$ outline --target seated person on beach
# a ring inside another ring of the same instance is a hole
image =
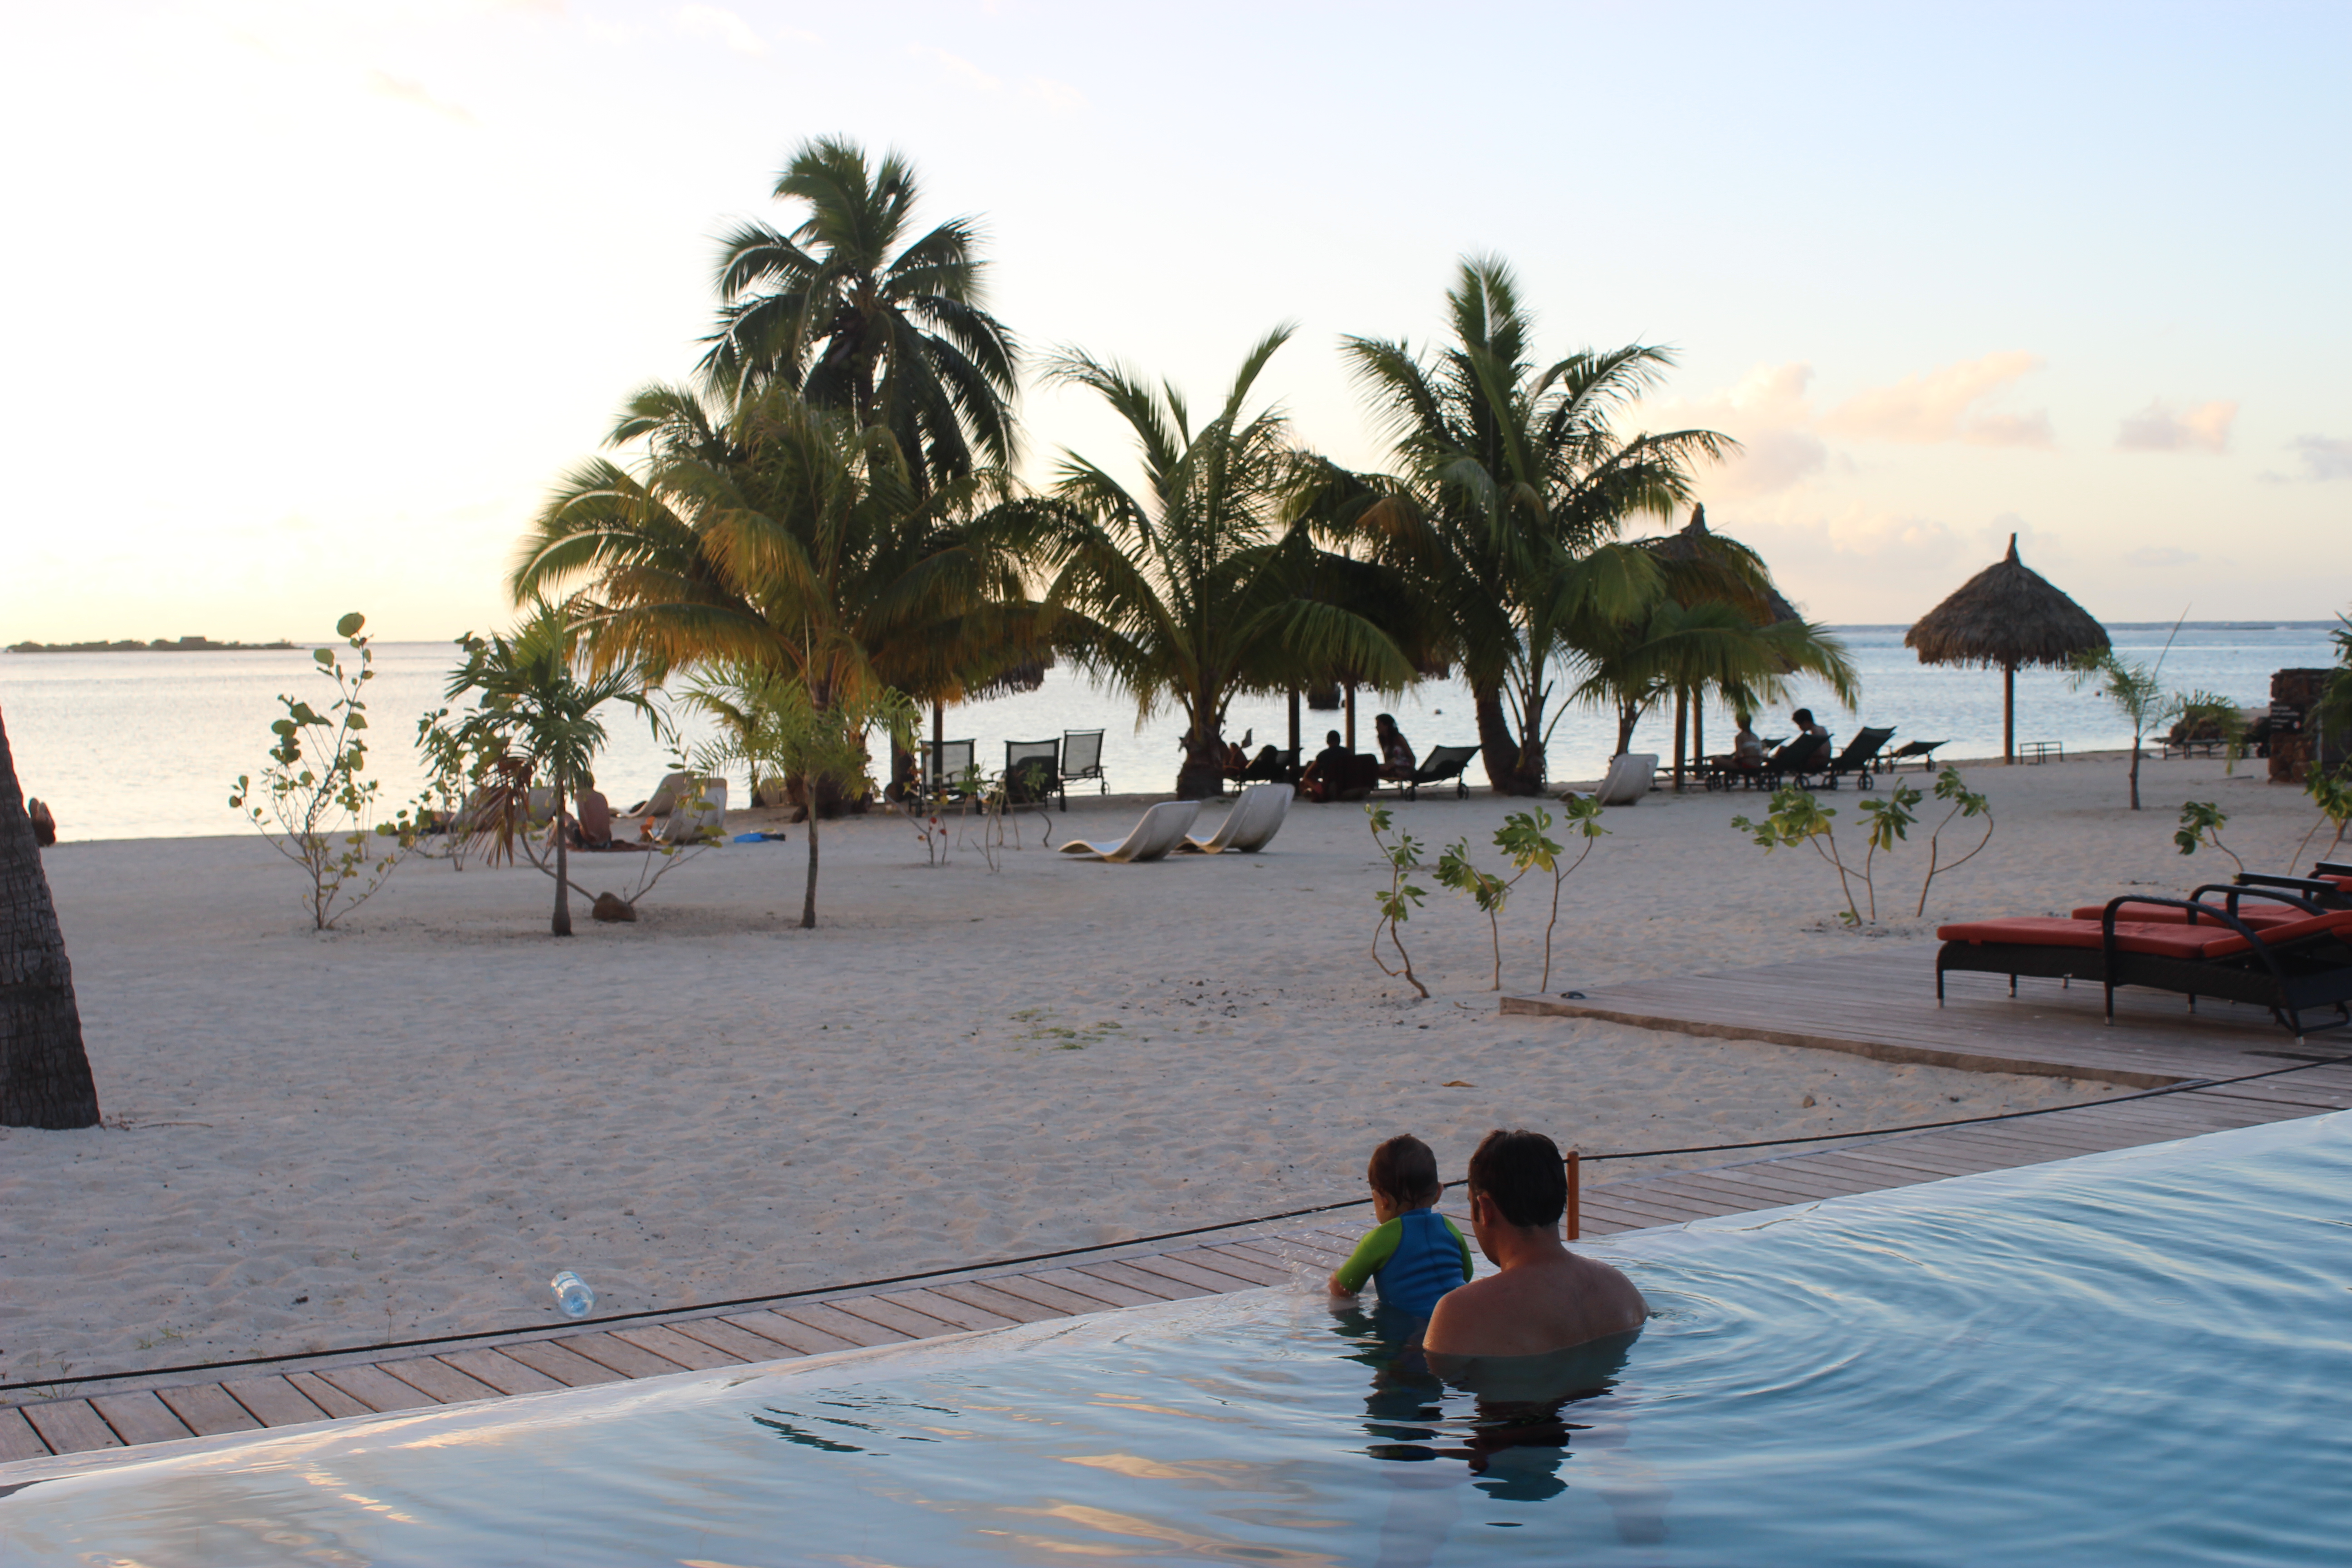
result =
[[[1470,1161],[1467,1175],[1473,1227],[1481,1250],[1500,1272],[1462,1286],[1441,1300],[1423,1339],[1431,1357],[1512,1357],[1541,1354],[1640,1329],[1648,1316],[1647,1303],[1628,1278],[1613,1267],[1570,1253],[1559,1235],[1567,1195],[1566,1172],[1559,1150],[1549,1138],[1531,1131],[1490,1131]]]
[[[1773,753],[1773,760],[1777,763],[1786,758],[1793,750],[1809,737],[1818,736],[1826,742],[1830,732],[1816,721],[1811,709],[1801,708],[1792,711],[1790,716],[1798,733]]]
[[[614,844],[613,815],[609,801],[594,787],[594,779],[592,775],[584,781],[574,801],[573,821],[570,832],[573,847],[589,850],[612,848]]]
[[[1241,782],[1279,782],[1285,775],[1284,758],[1282,751],[1273,745],[1269,744],[1261,748],[1256,756],[1240,776]]]
[[[1469,1280],[1474,1268],[1468,1245],[1454,1226],[1432,1207],[1443,1194],[1433,1155],[1426,1144],[1412,1135],[1397,1135],[1378,1145],[1368,1163],[1367,1176],[1379,1225],[1364,1237],[1349,1259],[1330,1276],[1329,1288],[1334,1295],[1354,1297],[1369,1279],[1377,1283],[1382,1307],[1418,1318],[1427,1316],[1444,1294]]]
[[[1764,752],[1760,739],[1754,731],[1752,715],[1746,712],[1735,714],[1738,728],[1732,755],[1736,765],[1743,769],[1751,770],[1760,765]]]
[[[1339,790],[1344,787],[1352,753],[1342,744],[1340,731],[1327,731],[1327,745],[1307,767],[1300,781],[1300,791],[1313,800],[1327,801]]]
[[[1375,719],[1375,740],[1381,757],[1380,777],[1393,781],[1411,780],[1417,766],[1415,753],[1401,732],[1392,716],[1382,712]]]

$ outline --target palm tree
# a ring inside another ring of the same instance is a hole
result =
[[[1856,674],[1840,645],[1817,625],[1791,619],[1759,626],[1745,605],[1726,599],[1704,597],[1683,603],[1662,579],[1651,602],[1638,614],[1583,617],[1572,627],[1573,660],[1586,673],[1570,700],[1613,710],[1618,722],[1616,753],[1625,752],[1643,713],[1666,693],[1717,690],[1737,706],[1748,708],[1785,696],[1790,677],[1801,670],[1820,675],[1848,703],[1857,695]]]
[[[1016,393],[1018,350],[1011,332],[986,310],[974,221],[957,217],[908,238],[918,184],[911,166],[895,152],[870,169],[864,150],[845,140],[821,137],[801,145],[776,183],[773,195],[806,203],[806,217],[789,233],[755,220],[727,236],[716,281],[722,310],[699,369],[708,387],[730,398],[779,385],[797,390],[816,406],[845,412],[857,428],[886,426],[899,444],[918,494],[982,466],[1009,467],[1016,458],[1017,441],[1010,406]]]
[[[0,722],[0,1125],[68,1130],[97,1125],[100,1111],[85,1048],[68,963],[36,838],[16,775],[4,722]]]
[[[1344,349],[1394,444],[1395,476],[1343,476],[1327,469],[1310,489],[1307,508],[1327,529],[1370,541],[1375,557],[1412,578],[1451,628],[1454,652],[1472,689],[1488,777],[1498,792],[1532,795],[1542,787],[1555,660],[1574,650],[1568,636],[1576,617],[1634,616],[1646,603],[1654,573],[1612,540],[1634,513],[1666,515],[1691,493],[1691,468],[1737,449],[1730,438],[1707,430],[1681,430],[1620,439],[1612,421],[1674,361],[1666,349],[1636,344],[1607,352],[1582,351],[1540,369],[1529,361],[1530,321],[1507,264],[1486,258],[1465,259],[1448,300],[1453,342],[1426,359],[1404,342],[1350,337]],[[1580,563],[1596,567],[1570,580]]]
[[[1129,371],[1073,352],[1057,358],[1049,374],[1098,393],[1133,432],[1146,485],[1139,494],[1087,458],[1066,453],[1055,493],[1073,510],[1049,550],[1055,576],[1046,595],[1056,640],[1082,667],[1108,674],[1137,697],[1139,716],[1172,704],[1187,721],[1186,756],[1176,784],[1180,798],[1214,795],[1221,790],[1222,726],[1231,699],[1244,691],[1281,689],[1306,670],[1347,668],[1370,684],[1398,689],[1414,678],[1413,667],[1385,631],[1326,590],[1342,564],[1316,549],[1307,530],[1282,525],[1282,507],[1297,483],[1301,460],[1279,413],[1244,410],[1256,376],[1291,333],[1286,326],[1268,334],[1248,353],[1217,413],[1195,431],[1185,397],[1172,384],[1149,385]]]
[[[569,900],[566,801],[588,786],[593,758],[607,738],[595,710],[615,700],[652,712],[635,672],[623,668],[583,672],[570,617],[562,607],[540,598],[512,636],[465,637],[467,658],[449,681],[444,697],[477,696],[477,706],[449,732],[456,748],[483,758],[512,758],[551,786],[555,847],[555,893],[551,931],[560,938],[572,935]],[[511,830],[511,817],[499,829]]]
[[[1018,552],[1041,526],[1046,510],[1013,497],[1001,471],[983,469],[919,495],[902,451],[887,428],[858,428],[779,384],[740,398],[722,414],[684,388],[649,387],[634,399],[610,441],[646,447],[635,469],[606,458],[590,459],[566,475],[523,543],[509,584],[518,597],[577,591],[571,606],[600,665],[639,664],[655,681],[690,667],[733,667],[797,684],[815,713],[872,710],[891,689],[926,697],[953,682],[983,680],[1027,653],[1039,610],[1027,597]],[[808,803],[812,819],[838,797],[832,786]]]

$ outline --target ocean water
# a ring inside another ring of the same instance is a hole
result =
[[[1443,1379],[1362,1311],[1334,1312],[1308,1284],[808,1362],[352,1421],[30,1485],[0,1497],[0,1560],[14,1564],[634,1564],[1236,1563],[1272,1564],[1917,1565],[2303,1564],[2342,1562],[2352,1524],[2351,1112],[2066,1162],[1615,1238],[1591,1248],[1629,1270],[1656,1311],[1638,1338]]]
[[[316,700],[329,684],[313,671],[308,649],[295,651],[0,655],[0,706],[25,791],[50,802],[67,838],[176,837],[243,831],[226,802],[236,776],[259,771],[280,691]],[[1841,740],[1862,724],[1895,726],[1895,741],[1944,740],[1947,759],[2000,755],[2000,672],[1921,666],[1902,645],[1903,627],[1837,627],[1862,674],[1862,702],[1849,712],[1817,688],[1801,687],[1758,726],[1766,737],[1790,734],[1786,707],[1809,704]],[[1172,790],[1182,721],[1167,711],[1139,723],[1132,700],[1059,668],[1036,690],[954,708],[945,715],[948,739],[975,738],[982,766],[1002,765],[1004,742],[1055,738],[1068,730],[1101,729],[1110,789],[1126,794]],[[2184,625],[2164,659],[2161,678],[2170,689],[2218,692],[2245,706],[2266,706],[2273,670],[2332,666],[2336,654],[2325,623]],[[416,717],[438,705],[455,655],[447,643],[381,644],[369,692],[373,773],[389,802],[411,798],[423,784],[413,740]],[[2061,740],[2070,750],[2127,745],[2129,727],[2095,694],[2069,690],[2063,672],[2031,670],[2018,675],[2018,738]],[[1427,682],[1392,700],[1360,694],[1358,746],[1369,750],[1373,713],[1391,710],[1416,750],[1476,741],[1468,692],[1453,680]],[[599,778],[615,805],[625,806],[652,793],[668,756],[639,718],[614,708]],[[1559,782],[1599,778],[1615,744],[1612,716],[1568,707],[1553,737],[1550,774]],[[1286,710],[1279,698],[1237,700],[1228,715],[1228,738],[1286,745]],[[2109,627],[2125,657],[2153,661],[2174,629],[2169,624]],[[1633,749],[1672,755],[1671,712],[1654,712],[1636,733]],[[1301,727],[1310,753],[1342,716],[1304,710]],[[1709,750],[1727,750],[1733,729],[1728,714],[1716,710],[1706,720]],[[688,742],[708,737],[707,727],[684,723]]]

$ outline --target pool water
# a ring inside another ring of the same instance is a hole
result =
[[[0,1498],[0,1562],[16,1564],[874,1564],[1117,1563],[2280,1563],[2344,1562],[2352,1535],[2352,1112],[1622,1238],[1591,1248],[1630,1270],[1658,1312],[1638,1339],[1488,1370],[1469,1388],[1441,1384],[1372,1315],[1333,1312],[1303,1279],[1299,1286],[740,1372],[342,1423],[33,1485]]]

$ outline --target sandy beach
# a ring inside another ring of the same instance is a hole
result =
[[[548,1276],[576,1268],[607,1311],[678,1306],[1101,1241],[1355,1195],[1370,1143],[1401,1129],[1429,1139],[1451,1176],[1488,1126],[1533,1125],[1591,1152],[1829,1131],[2097,1098],[2109,1086],[1880,1063],[1831,1053],[1496,1013],[1485,917],[1438,888],[1407,930],[1429,1001],[1372,967],[1373,889],[1386,880],[1359,807],[1299,803],[1267,853],[1121,868],[1041,851],[1034,814],[996,873],[971,847],[930,868],[908,823],[886,815],[824,825],[819,929],[797,930],[804,841],[717,848],[673,872],[632,927],[581,922],[570,942],[547,936],[549,883],[534,870],[415,861],[335,933],[308,930],[295,873],[254,837],[63,844],[46,853],[108,1125],[79,1133],[0,1130],[0,1382],[551,1321]],[[2283,868],[2314,816],[2301,793],[2213,761],[2145,763],[2146,812],[2126,811],[2123,762],[1967,770],[1999,815],[1993,847],[1938,885],[1925,923],[1910,920],[1925,845],[1915,840],[1881,870],[1881,931],[1843,930],[1834,876],[1806,851],[1763,854],[1727,825],[1763,795],[1662,795],[1606,815],[1611,833],[1567,888],[1550,989],[1844,953],[1862,942],[1927,936],[1937,920],[2054,911],[2133,887],[2182,889],[2231,869],[2210,850],[2184,860],[2169,837],[2183,798],[2221,800],[2249,865]],[[1436,849],[1465,834],[1477,851],[1513,804],[1481,795],[1397,805],[1398,823]],[[1543,917],[1530,881],[1505,920],[1505,991],[1534,990]],[[1121,833],[1139,804],[1075,797],[1053,840]],[[1861,849],[1853,791],[1825,797]]]

